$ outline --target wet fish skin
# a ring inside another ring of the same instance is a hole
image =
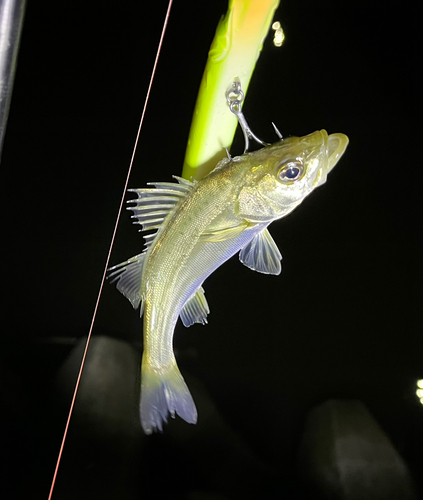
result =
[[[150,433],[156,429],[161,430],[169,414],[173,417],[176,413],[191,424],[197,422],[197,413],[194,402],[177,366],[172,346],[174,329],[179,316],[187,327],[195,322],[206,323],[209,311],[202,284],[211,273],[240,250],[240,260],[250,269],[269,274],[280,274],[281,254],[266,228],[270,223],[289,214],[317,187],[325,182],[328,174],[342,156],[349,139],[343,134],[328,134],[323,129],[301,138],[292,137],[252,153],[221,161],[211,173],[199,182],[192,183],[178,178],[178,184],[155,183],[156,188],[132,190],[138,194],[133,210],[136,222],[142,224],[144,229],[158,228],[155,238],[148,238],[145,252],[111,268],[110,275],[117,283],[117,287],[144,316],[144,347],[141,378],[141,422],[145,432]]]

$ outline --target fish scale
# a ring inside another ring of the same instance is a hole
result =
[[[117,283],[117,287],[144,316],[144,348],[141,372],[141,398],[140,411],[142,427],[146,433],[161,429],[169,414],[173,417],[177,414],[189,423],[197,422],[197,413],[193,399],[177,366],[173,350],[173,334],[179,315],[186,326],[196,323],[206,324],[209,309],[202,285],[205,280],[213,271],[238,252],[241,262],[250,269],[267,274],[279,274],[281,270],[281,255],[267,228],[274,221],[288,215],[317,187],[326,182],[327,175],[339,160],[348,144],[348,138],[342,134],[328,134],[323,129],[301,138],[291,137],[252,153],[248,153],[236,158],[222,160],[210,174],[200,181],[193,183],[176,177],[178,184],[163,182],[152,183],[155,188],[130,190],[139,194],[132,209],[136,220],[145,230],[159,226],[155,236],[146,236],[145,252],[109,269],[110,275]]]
[[[200,185],[182,204],[174,218],[170,219],[157,240],[148,260],[148,265],[143,278],[143,285],[142,296],[145,296],[145,309],[144,332],[146,341],[145,348],[149,361],[153,365],[167,365],[173,356],[163,356],[163,344],[167,346],[164,352],[168,355],[171,351],[169,348],[172,344],[174,326],[179,315],[179,311],[192,293],[192,287],[181,286],[179,272],[183,268],[192,270],[192,266],[186,265],[196,245],[201,234],[214,218],[220,214],[227,205],[227,197],[225,191],[216,186],[211,189],[206,189]],[[155,335],[149,335],[152,330],[150,310],[154,308],[156,304],[166,304],[166,312],[160,316],[159,323],[154,324]],[[188,277],[188,281],[198,283],[198,278],[194,280]],[[169,254],[173,258],[166,258]],[[233,188],[229,185],[229,191]]]

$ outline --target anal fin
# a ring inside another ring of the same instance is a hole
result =
[[[207,324],[207,316],[210,312],[210,311],[204,292],[204,290],[201,286],[187,301],[184,306],[180,312],[180,316],[183,323],[185,327],[189,327],[195,323]]]

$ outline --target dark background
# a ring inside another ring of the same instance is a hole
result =
[[[403,43],[395,12],[380,2],[284,1],[276,13],[287,38],[281,48],[275,48],[269,35],[251,83],[244,111],[255,133],[264,140],[273,141],[272,120],[285,135],[304,135],[319,129],[348,134],[351,144],[325,185],[307,199],[296,212],[270,229],[284,257],[282,275],[276,278],[251,272],[234,258],[215,272],[204,285],[211,311],[207,327],[196,325],[187,330],[179,323],[174,337],[179,363],[200,409],[197,430],[176,420],[166,427],[164,435],[143,438],[135,415],[139,381],[124,362],[120,373],[129,383],[130,415],[123,425],[111,407],[99,412],[98,422],[78,402],[54,498],[193,498],[211,498],[192,491],[214,491],[229,499],[257,486],[261,498],[299,498],[295,475],[296,452],[308,410],[330,398],[361,399],[407,461],[415,481],[423,467],[422,406],[415,394],[417,379],[423,378],[421,331],[417,326],[421,270],[416,225],[421,221],[420,203],[416,203],[418,163],[410,155],[406,134],[412,126],[414,87],[412,46]],[[7,498],[47,499],[66,416],[80,348],[78,341],[88,334],[166,8],[165,2],[122,1],[118,3],[29,1],[23,30],[14,90],[1,167],[3,230],[3,288],[1,392],[2,438],[7,460],[4,487],[9,488]],[[196,95],[216,25],[227,6],[225,1],[200,2],[175,0],[129,184],[141,188],[149,181],[168,181],[181,170]],[[94,328],[95,342],[110,339],[129,343],[135,368],[141,351],[142,323],[129,304],[112,286],[105,284]],[[140,252],[143,241],[124,210],[110,261],[114,264]],[[114,402],[117,381],[106,357],[99,363],[113,382],[107,396]],[[242,152],[242,137],[238,134],[232,152]],[[102,422],[102,412],[114,425]]]

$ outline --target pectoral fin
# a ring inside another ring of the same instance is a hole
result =
[[[202,241],[213,242],[219,242],[227,240],[235,237],[250,226],[249,222],[244,222],[235,226],[220,228],[215,230],[211,230],[203,233],[200,238]]]
[[[281,262],[282,256],[276,244],[267,229],[265,229],[259,233],[242,249],[239,255],[240,261],[246,266],[253,270],[266,274],[280,275],[281,269]]]
[[[181,311],[180,314],[181,319],[185,327],[188,327],[195,323],[207,324],[207,316],[210,312],[206,298],[205,297],[204,290],[201,286],[187,301]]]

